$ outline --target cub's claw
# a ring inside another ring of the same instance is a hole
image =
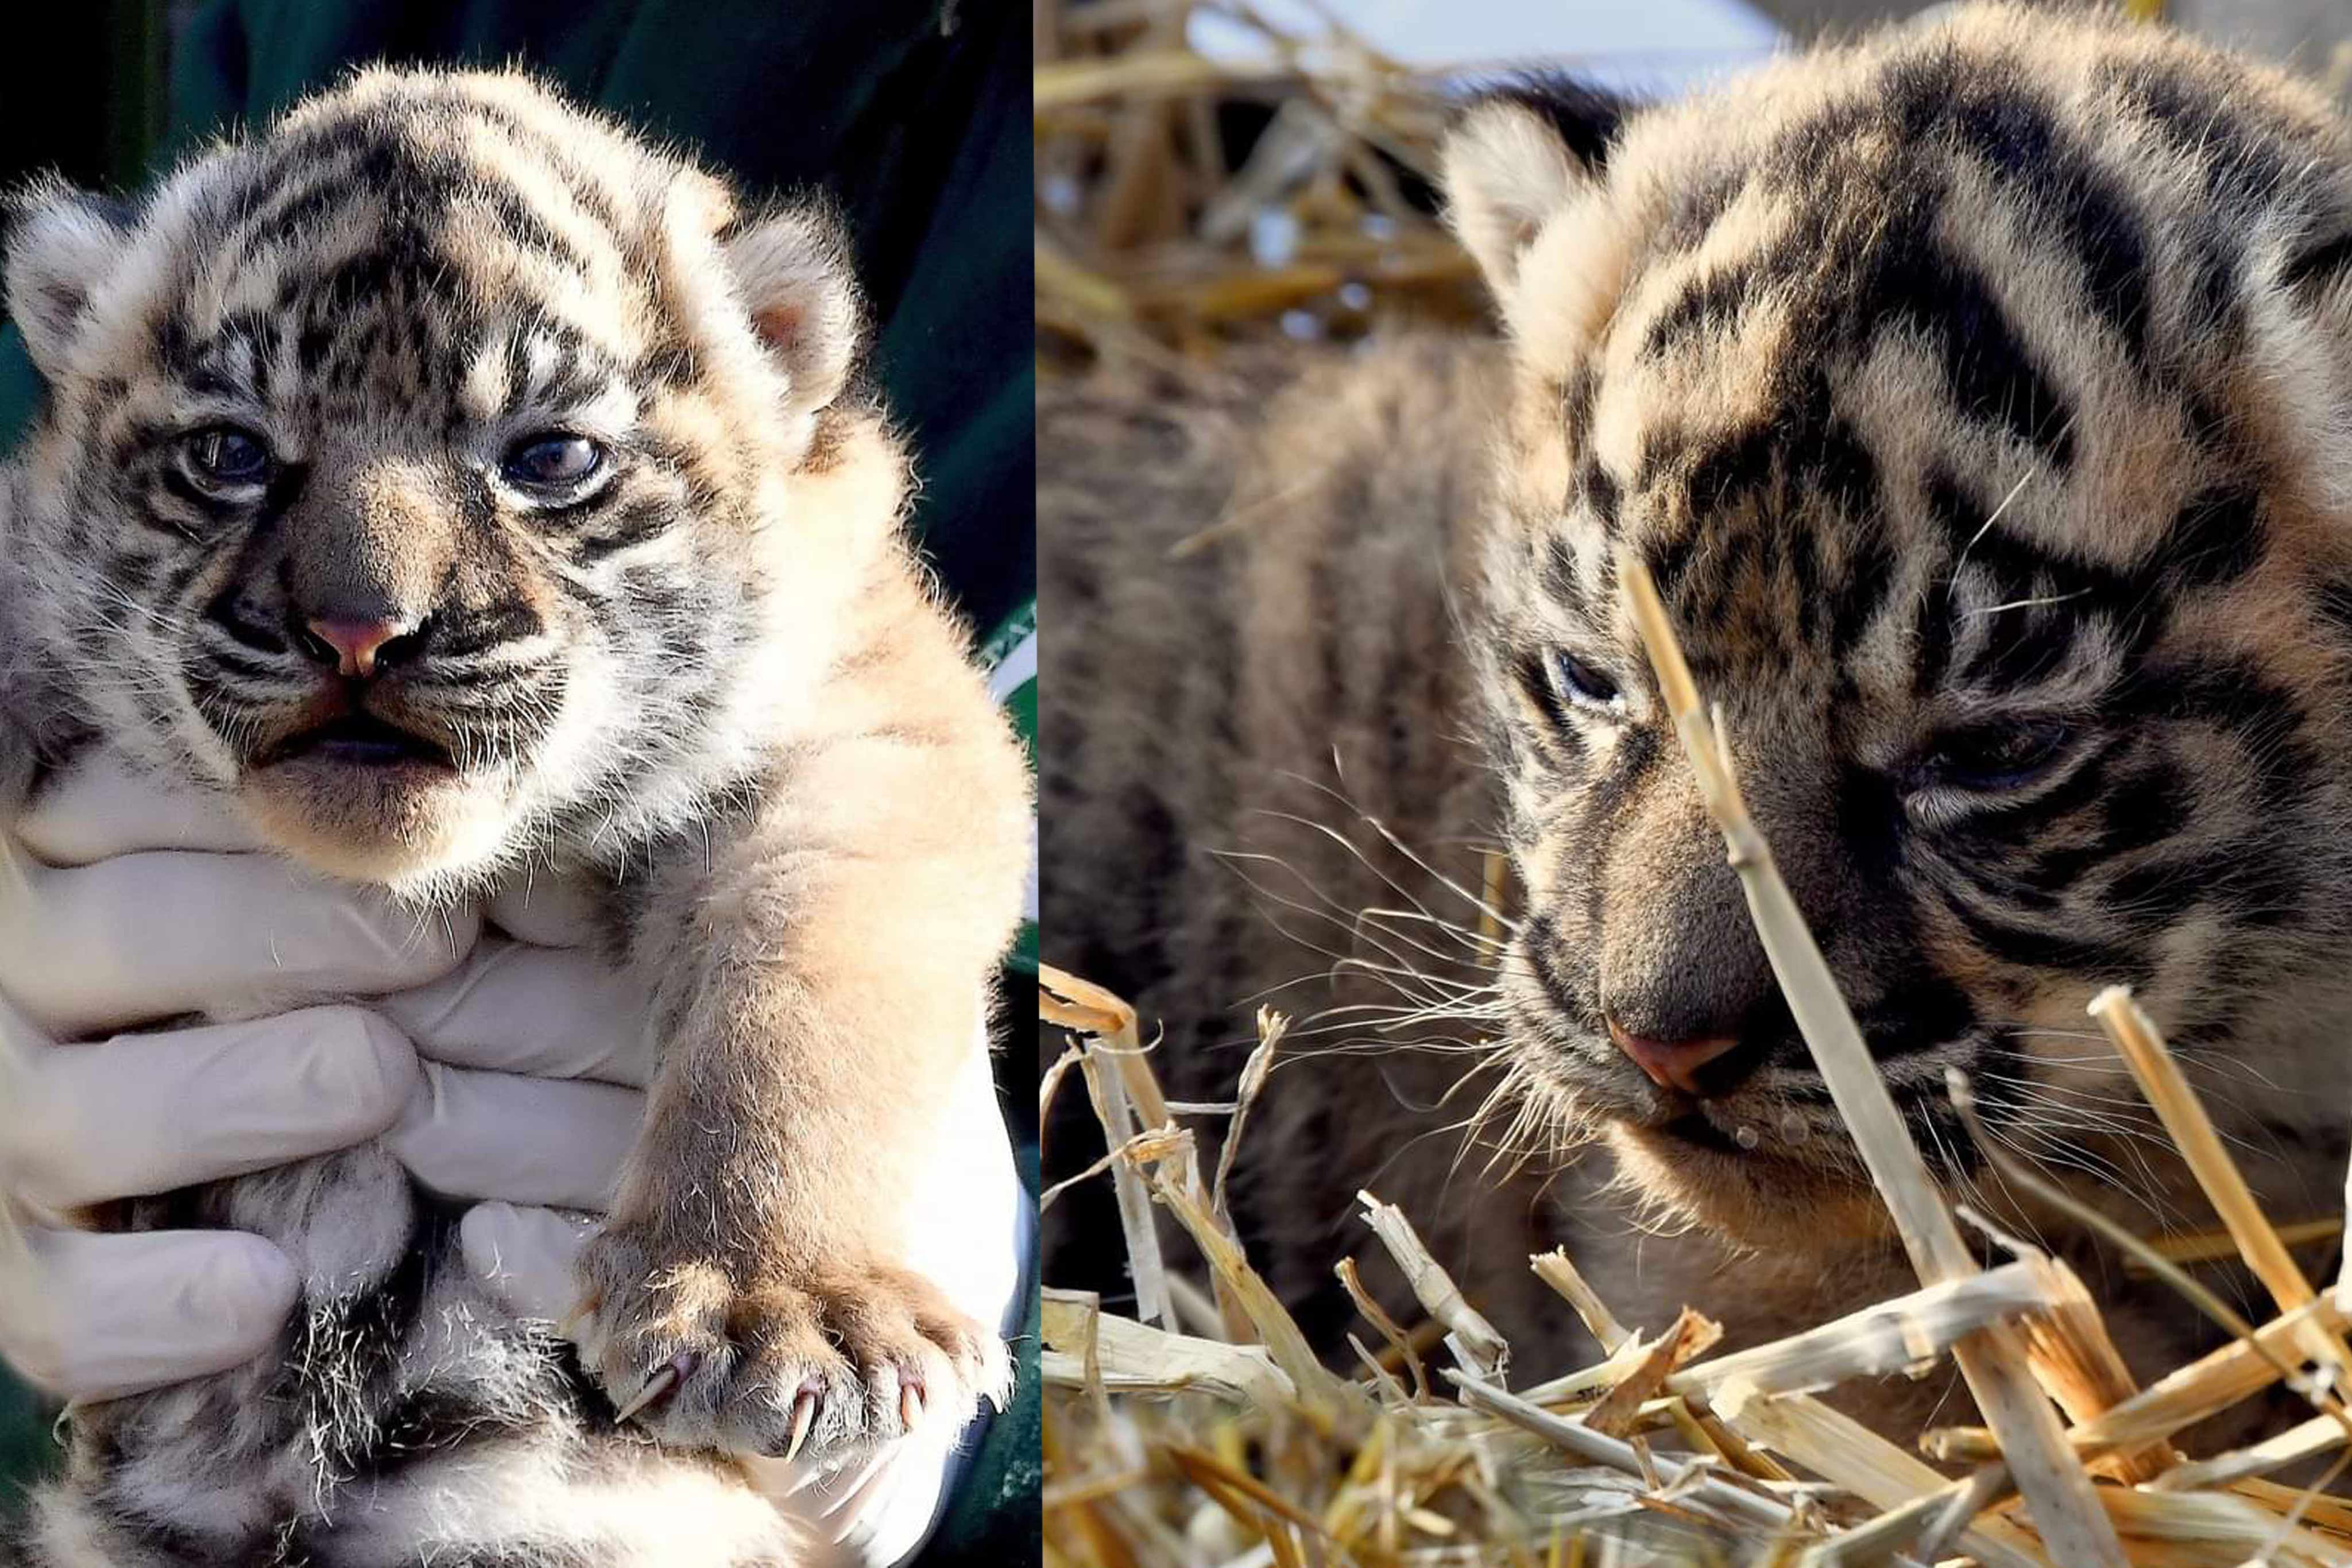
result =
[[[902,1426],[910,1432],[918,1426],[923,1413],[923,1386],[919,1375],[910,1371],[904,1371],[901,1375],[899,1401]]]
[[[636,1396],[616,1413],[614,1419],[616,1425],[627,1422],[655,1404],[684,1382],[699,1363],[699,1356],[692,1351],[683,1351],[655,1370]]]
[[[797,1456],[814,1420],[818,1404],[818,1391],[806,1385],[795,1396],[790,1436],[782,1457],[787,1462]]]
[[[927,1279],[886,1262],[835,1256],[817,1265],[790,1261],[819,1249],[778,1244],[755,1257],[692,1254],[685,1239],[652,1222],[610,1228],[591,1240],[582,1258],[583,1292],[600,1303],[577,1336],[583,1363],[629,1419],[663,1445],[751,1456],[834,1458],[893,1442],[926,1424],[960,1427],[983,1399],[999,1400],[1010,1383],[1010,1360],[1001,1337],[954,1308]]]

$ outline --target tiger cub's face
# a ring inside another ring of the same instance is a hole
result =
[[[2135,988],[2284,1211],[2326,1209],[2342,1166],[2352,880],[2345,766],[2352,714],[2352,152],[2315,99],[2261,70],[2165,37],[1999,8],[1774,67],[1714,99],[1621,120],[1599,100],[1528,90],[1474,110],[1447,152],[1454,220],[1496,286],[1517,363],[1484,660],[1527,915],[1507,963],[1515,1078],[1541,1107],[1603,1132],[1649,1198],[1746,1241],[1809,1244],[1874,1226],[1877,1209],[1775,984],[1623,607],[1612,555],[1629,544],[1654,571],[1706,696],[1719,704],[1744,792],[1924,1147],[1964,1181],[1976,1165],[1945,1098],[1947,1067],[1971,1074],[1996,1134],[2150,1223],[2187,1213],[2146,1109],[2084,1008],[2107,984]]]
[[[739,214],[720,183],[511,76],[372,72],[297,110],[258,139],[202,154],[133,212],[49,187],[26,200],[8,243],[8,298],[51,397],[25,455],[7,550],[31,576],[35,629],[90,723],[152,762],[227,790],[272,840],[327,870],[430,894],[570,835],[645,829],[730,780],[766,710],[785,709],[815,685],[844,604],[896,518],[900,467],[873,424],[834,410],[857,336],[857,306],[830,225],[807,213]]]

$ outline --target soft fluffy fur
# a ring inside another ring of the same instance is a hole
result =
[[[260,137],[199,154],[133,211],[47,187],[25,197],[8,247],[8,305],[49,388],[46,410],[14,466],[4,532],[8,772],[38,781],[82,747],[102,744],[222,793],[288,853],[432,911],[527,873],[597,885],[613,958],[645,977],[664,1051],[645,1130],[585,1260],[579,1349],[493,1312],[457,1263],[451,1218],[374,1148],[136,1206],[134,1224],[236,1224],[277,1240],[302,1270],[305,1294],[278,1352],[239,1372],[79,1414],[71,1477],[37,1499],[28,1557],[38,1564],[784,1563],[793,1545],[723,1456],[785,1449],[798,1401],[815,1400],[810,1448],[839,1453],[894,1437],[906,1419],[961,1423],[1007,1375],[1003,1345],[898,1262],[912,1162],[932,1136],[1018,908],[1028,820],[1020,753],[900,537],[908,460],[853,376],[860,315],[842,240],[819,211],[742,209],[719,180],[510,76],[373,71],[298,108]],[[444,763],[391,766],[288,740],[358,710],[443,747]],[[526,493],[507,455],[545,431],[593,437],[608,454],[584,492]],[[224,486],[186,438],[225,425],[253,433],[274,460],[260,481]],[[371,680],[320,639],[331,621],[395,626]],[[612,1413],[681,1354],[685,1382],[624,1432]],[[273,1003],[222,997],[224,1016]]]
[[[1629,542],[1655,572],[1703,688],[1721,707],[1745,792],[1921,1140],[1957,1184],[1982,1174],[1943,1100],[1948,1066],[1973,1075],[1997,1134],[2140,1228],[2210,1222],[2083,1007],[2101,986],[2129,982],[2185,1057],[2274,1214],[2331,1212],[2345,1159],[2352,672],[2352,146],[2318,96],[2267,69],[2154,29],[1995,5],[1784,60],[1693,101],[1639,112],[1537,83],[1468,111],[1444,156],[1450,211],[1497,297],[1506,342],[1387,342],[1307,366],[1270,402],[1256,384],[1079,388],[1044,409],[1042,532],[1053,621],[1045,842],[1049,956],[1139,997],[1170,1028],[1163,1065],[1187,1100],[1226,1098],[1248,1004],[1270,989],[1305,1025],[1245,1139],[1242,1209],[1293,1297],[1328,1341],[1350,1320],[1329,1269],[1367,1239],[1349,1212],[1359,1186],[1406,1206],[1478,1301],[1547,1364],[1577,1353],[1525,1257],[1564,1241],[1614,1299],[1653,1320],[1687,1300],[1755,1338],[1899,1287],[1907,1275],[1773,983],[1621,602],[1612,549]],[[1612,1044],[1605,1019],[1645,1039],[1737,1038],[1691,1095],[1667,1093]],[[1507,849],[1514,891],[1498,963],[1480,936],[1484,842]],[[2144,1367],[2181,1351],[2128,1294],[2108,1280],[2112,1319]],[[1871,1401],[1890,1425],[1917,1418],[1941,1383]]]

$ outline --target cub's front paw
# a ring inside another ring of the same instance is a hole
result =
[[[618,1410],[666,1445],[780,1457],[863,1448],[900,1437],[922,1423],[969,1421],[982,1397],[1001,1402],[1010,1383],[1010,1360],[998,1334],[955,1309],[928,1279],[887,1263],[837,1256],[808,1260],[681,1256],[656,1226],[619,1225],[593,1238],[580,1262],[585,1294],[577,1338],[585,1362]]]

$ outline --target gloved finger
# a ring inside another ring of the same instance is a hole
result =
[[[68,1400],[94,1401],[118,1397],[236,1366],[272,1347],[299,1294],[297,1272],[281,1251],[259,1237],[235,1231],[152,1232],[117,1235],[35,1228],[12,1237],[0,1250],[0,1354],[31,1382]]]
[[[260,838],[226,800],[185,783],[168,782],[131,765],[116,752],[102,748],[82,756],[59,777],[48,782],[13,827],[19,841],[37,858],[53,865],[81,865],[127,853],[159,850],[245,852],[262,848]]]
[[[598,1211],[607,1207],[621,1168],[643,1119],[644,1095],[633,1090],[605,1084],[551,1080],[452,1067],[427,1061],[406,1111],[388,1135],[389,1146],[421,1184],[436,1193],[456,1198],[544,1205]]]
[[[596,1226],[591,1217],[538,1207],[493,1202],[477,1205],[462,1217],[459,1230],[461,1255],[468,1271],[510,1315],[521,1319],[561,1323],[578,1307],[580,1291],[574,1267],[578,1255]]]
[[[356,1008],[330,1006],[231,1025],[206,1026],[23,1052],[11,1077],[12,1102],[0,1120],[0,1171],[17,1197],[55,1210],[170,1190],[358,1145],[391,1127],[410,1102],[418,1075],[415,1056],[389,1023]]]
[[[897,1565],[912,1563],[968,1465],[968,1457],[955,1451],[965,1432],[950,1424],[926,1420],[910,1432],[876,1448],[838,1458],[803,1455],[790,1460],[756,1455],[738,1456],[735,1461],[754,1490],[796,1521],[812,1539],[828,1544],[827,1561]]]
[[[79,868],[41,867],[15,848],[0,843],[0,990],[52,1036],[70,1038],[193,1011],[260,1013],[327,998],[406,988],[436,979],[457,964],[478,935],[478,916],[471,912],[427,916],[400,907],[376,890],[332,884],[270,856],[155,852],[122,855]]]
[[[583,1078],[641,1088],[652,1080],[659,1051],[646,1026],[647,999],[636,982],[588,951],[485,939],[458,968],[427,986],[386,996],[376,1005],[426,1057],[457,1065],[551,1078]]]
[[[948,1115],[927,1139],[922,1171],[906,1193],[875,1197],[877,1203],[896,1198],[901,1205],[906,1264],[932,1281],[957,1306],[982,1322],[1005,1321],[1016,1328],[1025,1301],[1021,1271],[1022,1239],[1034,1211],[1023,1186],[983,1041],[977,1041],[943,1090]]]
[[[500,888],[490,900],[486,915],[493,925],[523,942],[544,947],[593,947],[601,931],[596,900],[586,884],[577,879],[557,879],[534,872]]]

